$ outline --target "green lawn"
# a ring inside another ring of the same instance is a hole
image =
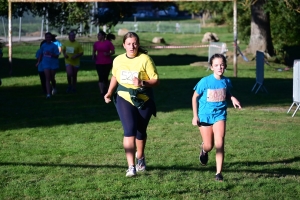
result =
[[[29,43],[24,46],[14,46],[13,75],[9,77],[6,57],[2,59],[0,73],[3,81],[0,92],[0,199],[298,199],[300,191],[300,145],[300,111],[293,117],[287,111],[292,103],[293,70],[280,72],[275,69],[285,67],[274,63],[265,67],[265,86],[269,94],[259,91],[256,95],[251,90],[255,83],[255,60],[247,63],[238,58],[238,78],[233,77],[232,63],[230,62],[225,75],[231,78],[234,87],[233,92],[242,104],[243,110],[235,110],[229,102],[225,151],[224,182],[214,181],[215,167],[215,151],[210,152],[208,165],[204,167],[200,165],[198,157],[201,140],[198,129],[191,125],[192,116],[191,101],[194,87],[201,77],[211,74],[204,66],[190,66],[191,63],[207,61],[207,49],[149,50],[149,55],[155,60],[162,83],[155,90],[158,113],[156,118],[152,118],[148,130],[148,140],[146,149],[147,171],[135,178],[125,178],[127,166],[122,144],[123,132],[114,104],[106,104],[101,97],[97,83],[97,75],[89,55],[85,55],[79,72],[77,94],[66,94],[66,74],[61,59],[61,67],[57,74],[58,94],[47,100],[42,93],[35,63],[34,55],[38,44]],[[202,37],[190,35],[179,35],[165,34],[169,44],[192,44]],[[150,45],[154,34],[140,33],[142,45]],[[117,48],[117,55],[125,51],[121,47],[121,37],[114,42]]]

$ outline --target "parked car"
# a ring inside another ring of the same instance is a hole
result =
[[[142,10],[138,11],[138,12],[133,14],[134,17],[140,18],[149,17],[153,17],[154,16],[153,12],[144,10]]]
[[[166,16],[175,17],[179,14],[178,13],[176,10],[176,7],[172,6],[168,7],[167,9],[163,10],[159,10],[158,12],[158,16],[162,17]]]

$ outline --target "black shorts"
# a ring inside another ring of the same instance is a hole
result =
[[[203,122],[198,122],[198,126],[200,127],[201,126],[212,126],[214,124],[211,124]]]

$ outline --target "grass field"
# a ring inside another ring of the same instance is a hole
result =
[[[300,112],[292,118],[292,113],[286,113],[292,102],[292,70],[279,72],[275,69],[286,67],[273,63],[265,68],[265,86],[269,94],[259,91],[256,95],[251,90],[255,83],[255,60],[247,63],[238,58],[238,77],[234,77],[231,61],[224,75],[231,78],[234,87],[233,94],[242,102],[243,110],[236,110],[229,103],[225,151],[224,182],[214,181],[215,168],[214,149],[210,154],[209,164],[205,167],[201,166],[198,159],[200,139],[198,128],[191,126],[192,115],[191,104],[193,88],[200,78],[211,73],[205,66],[190,66],[191,62],[207,62],[207,49],[149,50],[149,55],[155,60],[162,83],[155,90],[155,96],[158,112],[156,118],[152,118],[148,130],[148,140],[146,149],[147,171],[135,178],[125,178],[127,166],[122,144],[123,132],[114,104],[105,104],[101,97],[97,83],[97,75],[89,55],[84,56],[78,79],[78,90],[76,94],[66,94],[66,74],[63,67],[63,59],[57,75],[58,94],[49,99],[42,94],[38,76],[34,56],[38,43],[28,43],[24,45],[14,46],[13,75],[9,77],[6,57],[2,59],[0,73],[3,81],[0,92],[0,199],[273,199],[298,199],[300,191],[300,145]],[[201,38],[191,35],[178,35],[166,34],[164,36],[169,44],[177,45],[201,42]],[[142,45],[150,45],[154,34],[140,33]],[[118,54],[125,52],[121,47],[121,37],[114,41]],[[225,38],[230,35],[223,34]]]

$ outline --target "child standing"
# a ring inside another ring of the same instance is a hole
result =
[[[210,68],[214,73],[201,79],[194,88],[194,93],[192,99],[192,104],[193,114],[192,125],[199,127],[200,133],[203,141],[199,158],[201,164],[206,165],[208,161],[208,154],[215,145],[216,151],[216,174],[215,179],[219,181],[223,181],[222,170],[224,158],[224,142],[226,125],[227,107],[226,99],[230,99],[232,102],[234,107],[241,109],[240,102],[235,97],[231,95],[230,91],[232,87],[231,82],[228,78],[224,77],[223,74],[227,66],[226,59],[223,54],[215,54],[210,58],[209,65],[210,63]]]

